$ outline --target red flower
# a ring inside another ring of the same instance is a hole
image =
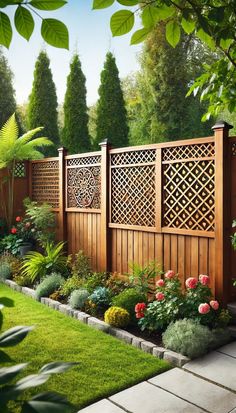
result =
[[[12,235],[13,234],[16,234],[17,232],[17,230],[14,226],[11,230]]]
[[[165,299],[165,295],[161,292],[157,292],[156,297],[157,301],[161,301]]]
[[[138,313],[143,313],[146,308],[146,304],[144,303],[137,303],[135,307],[135,312]]]
[[[139,319],[145,317],[145,314],[143,312],[139,312],[137,313],[136,314],[136,318]]]
[[[19,216],[17,216],[15,220],[17,221],[15,222],[21,222],[21,217]]]

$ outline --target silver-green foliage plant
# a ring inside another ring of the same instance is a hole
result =
[[[65,279],[61,276],[62,275],[57,273],[53,273],[47,277],[37,286],[36,291],[36,298],[39,299],[42,297],[48,297],[54,292],[62,287],[65,281]]]
[[[24,395],[25,391],[31,388],[37,387],[47,382],[51,375],[64,372],[71,368],[75,363],[52,362],[45,365],[40,369],[38,373],[26,376],[17,381],[17,376],[27,367],[28,363],[23,363],[0,368],[0,412],[14,413],[15,411],[14,407],[12,407],[12,402],[17,403],[19,413],[64,413],[75,412],[75,408],[70,404],[64,396],[55,392],[45,392],[37,394],[29,400]],[[3,349],[17,345],[24,339],[33,328],[34,327],[18,326],[10,329],[1,334],[0,335],[0,353],[2,358],[8,361],[11,361],[10,357],[1,349]],[[1,311],[4,306],[0,304],[0,329],[1,331],[3,317]]]
[[[90,294],[87,289],[81,288],[82,289],[74,290],[72,293],[69,299],[69,305],[74,309],[84,309],[86,302],[87,301]]]
[[[10,263],[6,262],[0,262],[0,281],[4,281],[9,278],[10,278],[11,274],[11,267]]]
[[[200,356],[206,353],[212,340],[212,334],[209,328],[193,320],[189,319],[182,319],[170,324],[162,336],[163,343],[165,347],[176,352],[186,356],[192,359]]]

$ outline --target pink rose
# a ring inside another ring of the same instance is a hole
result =
[[[165,297],[163,293],[161,292],[157,292],[156,297],[157,301],[161,301],[165,299]]]
[[[219,306],[219,302],[215,300],[212,300],[210,301],[210,305],[214,310],[218,310]]]
[[[195,289],[198,282],[198,280],[194,277],[189,277],[186,281],[185,283],[186,287],[191,289]]]
[[[158,287],[162,287],[166,284],[165,283],[163,279],[159,279],[156,283],[156,286]]]
[[[200,304],[198,308],[198,312],[201,314],[206,314],[210,311],[210,307],[208,303],[203,303],[201,304]]]
[[[208,285],[209,285],[210,280],[209,276],[202,274],[200,275],[199,276],[199,280],[201,284],[205,286]]]
[[[175,274],[176,273],[172,270],[168,270],[165,274],[165,278],[170,279],[174,278]]]

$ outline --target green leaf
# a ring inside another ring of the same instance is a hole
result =
[[[131,38],[131,45],[138,44],[144,41],[150,32],[151,30],[151,28],[143,28],[134,32]]]
[[[164,6],[158,7],[158,10],[159,20],[164,20],[168,18],[173,16],[176,12],[174,8],[170,6],[162,5]]]
[[[69,49],[69,37],[68,30],[64,23],[63,23],[58,20],[49,18],[50,19],[43,19],[41,29],[41,34],[44,40],[49,44],[55,47]]]
[[[48,10],[46,11],[52,10],[56,10],[62,7],[66,4],[67,4],[67,1],[61,0],[32,0],[28,3],[32,6],[37,9],[42,10]]]
[[[45,374],[31,374],[33,375],[29,375],[23,378],[16,383],[14,387],[15,387],[14,391],[19,392],[21,392],[29,388],[35,387],[43,384],[48,380],[50,376]]]
[[[195,22],[192,20],[187,20],[184,18],[182,18],[181,25],[184,30],[187,34],[190,34],[194,31],[195,27]]]
[[[101,9],[109,7],[113,4],[115,0],[93,0],[93,9]]]
[[[33,32],[34,28],[34,21],[30,12],[26,9],[20,5],[19,5],[15,13],[15,19],[14,17],[15,26],[19,34],[27,40],[29,40]]]
[[[179,42],[181,33],[180,30],[180,28],[177,22],[173,21],[171,21],[167,23],[166,28],[166,38],[168,42],[172,47],[176,47],[176,46]]]
[[[0,13],[0,44],[6,47],[7,48],[9,48],[12,38],[12,30],[11,23],[9,18],[5,13],[1,12]]]
[[[142,20],[144,27],[149,28],[149,27],[153,27],[159,19],[159,14],[158,9],[154,6],[150,5],[145,7],[142,14]]]
[[[221,39],[220,41],[220,45],[224,50],[228,50],[228,49],[232,43],[233,41],[233,39]]]
[[[2,368],[0,370],[0,385],[6,384],[7,383],[17,376],[27,365],[27,363],[23,363],[21,364],[15,365],[10,367]]]
[[[78,364],[79,363],[69,362],[53,362],[43,366],[40,370],[40,373],[47,374],[54,374],[66,372],[68,370],[72,367]]]
[[[125,34],[129,32],[133,28],[134,22],[134,13],[128,10],[120,10],[112,15],[110,22],[110,26],[113,36],[120,36]]]
[[[51,392],[47,392],[45,393],[39,394],[35,396],[29,401],[24,403],[22,411],[22,413],[49,413],[47,412],[54,413],[68,413],[74,410],[72,406],[67,400],[66,398],[59,394]]]
[[[120,3],[121,5],[128,6],[134,6],[138,4],[140,2],[137,0],[117,0],[119,4]]]
[[[197,31],[197,35],[200,39],[201,40],[208,45],[211,49],[211,50],[215,50],[215,44],[213,38],[209,35],[202,29],[200,29]]]
[[[0,335],[0,347],[7,347],[14,346],[21,342],[28,334],[29,332],[33,330],[34,327],[17,326],[8,330]]]

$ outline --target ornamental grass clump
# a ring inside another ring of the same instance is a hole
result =
[[[212,340],[212,334],[210,330],[207,326],[202,325],[197,321],[189,319],[183,319],[170,324],[162,336],[163,343],[165,348],[169,349],[186,356],[192,359],[201,356],[207,352],[210,344]]]
[[[122,308],[114,306],[111,306],[105,313],[104,318],[105,322],[111,325],[112,326],[119,328],[126,328],[130,321],[130,316],[128,311]]]
[[[80,310],[84,309],[86,302],[87,301],[90,294],[87,289],[83,288],[76,290],[74,290],[71,294],[69,300],[69,305],[74,309],[80,309]]]
[[[62,274],[53,273],[52,274],[44,279],[38,286],[35,293],[36,294],[36,298],[39,299],[42,297],[48,297],[54,292],[60,288],[64,284],[65,280],[61,275]]]

